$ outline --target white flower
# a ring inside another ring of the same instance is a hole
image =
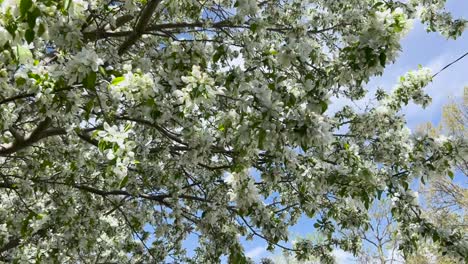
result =
[[[0,47],[4,46],[4,44],[8,41],[12,40],[12,36],[11,35],[5,28],[0,25]]]
[[[19,15],[19,11],[18,8],[20,5],[20,0],[5,0],[0,2],[1,9],[0,10],[1,14],[7,14],[8,9],[12,14],[14,16],[15,16]]]
[[[383,105],[378,106],[375,110],[376,112],[376,113],[381,115],[386,114],[387,114],[389,110],[387,106]]]
[[[442,146],[444,143],[448,141],[448,138],[444,135],[439,135],[434,139],[435,143],[439,146]]]
[[[69,80],[69,84],[72,84],[77,81],[79,82],[83,80],[83,79],[90,71],[97,72],[100,65],[104,65],[104,62],[98,55],[95,50],[89,47],[83,47],[76,55],[72,57],[68,63],[66,70],[71,73],[71,77]]]
[[[110,150],[107,150],[106,158],[109,160],[113,160],[115,157],[114,152],[113,154],[113,150],[109,149]]]
[[[120,178],[122,178],[126,176],[128,172],[128,170],[126,166],[121,165],[118,165],[114,166],[112,170],[114,174]]]

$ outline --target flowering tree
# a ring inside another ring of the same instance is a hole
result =
[[[453,19],[443,10],[444,0],[381,1],[377,0],[314,0],[308,1],[254,0],[149,0],[101,1],[2,0],[0,11],[0,255],[1,261],[80,263],[96,262],[143,263],[169,260],[202,263],[218,262],[223,254],[233,263],[246,262],[239,236],[258,237],[267,241],[271,248],[280,247],[294,252],[299,259],[315,256],[327,262],[334,247],[357,253],[360,237],[340,235],[368,225],[367,209],[374,199],[387,195],[394,201],[392,216],[400,223],[401,251],[414,251],[419,237],[432,237],[450,254],[459,257],[467,257],[467,241],[461,232],[437,228],[423,217],[409,186],[410,179],[450,175],[451,159],[462,151],[454,141],[411,136],[399,111],[411,100],[425,107],[431,100],[422,90],[433,78],[426,68],[403,75],[392,93],[376,92],[376,107],[360,113],[347,106],[333,115],[325,114],[332,96],[359,99],[366,94],[364,86],[370,77],[381,74],[386,65],[396,59],[402,38],[410,27],[411,20],[418,18],[426,24],[428,31],[437,31],[451,38],[459,37],[467,22]],[[316,244],[306,240],[287,245],[288,229],[303,215],[316,219],[315,228],[325,234],[324,242]],[[182,243],[190,233],[199,238],[193,259],[188,259]]]

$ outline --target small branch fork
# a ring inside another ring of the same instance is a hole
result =
[[[67,134],[66,130],[62,128],[57,128],[51,127],[52,120],[48,117],[47,117],[37,125],[35,129],[28,135],[24,136],[15,129],[11,127],[9,130],[12,134],[15,139],[12,143],[4,144],[0,144],[0,156],[7,156],[13,154],[34,144],[38,142],[42,139],[54,136],[63,135]],[[84,134],[77,133],[79,137],[89,142],[90,138],[86,133],[94,130],[98,128],[83,129]]]
[[[161,0],[150,0],[146,5],[141,12],[138,20],[134,29],[124,42],[121,44],[118,50],[118,54],[121,55],[127,51],[131,46],[135,44],[138,39],[143,35],[147,26],[150,21],[152,16]]]

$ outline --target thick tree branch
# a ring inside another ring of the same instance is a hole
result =
[[[47,129],[51,121],[50,117],[45,119],[45,120],[40,122],[30,135],[26,137],[20,138],[18,134],[15,135],[15,141],[11,143],[3,145],[0,145],[0,156],[4,156],[12,154],[25,148],[35,143],[41,139],[46,137],[64,134],[67,132],[63,129],[57,129],[53,128],[51,129]]]
[[[0,156],[7,156],[17,152],[34,144],[38,142],[42,139],[55,136],[68,134],[66,130],[62,128],[53,128],[49,127],[51,120],[50,118],[46,118],[44,121],[40,122],[36,128],[27,136],[23,136],[18,133],[13,129],[14,133],[12,133],[15,139],[14,142],[6,144],[0,144]],[[77,133],[80,138],[90,143],[90,144],[97,145],[97,141],[92,139],[89,135],[85,134],[88,132],[98,129],[98,127],[81,130],[85,133]]]
[[[0,254],[16,247],[19,245],[21,240],[18,238],[12,238],[14,239],[10,239],[7,244],[0,248]],[[0,260],[4,260],[1,258],[1,254],[0,256]]]
[[[7,244],[0,248],[0,260],[2,261],[6,261],[7,259],[2,254],[7,251],[14,248],[27,241],[34,238],[39,238],[45,236],[47,233],[48,228],[42,228],[37,231],[37,232],[32,234],[29,238],[13,237],[11,238]]]
[[[13,184],[6,182],[0,182],[0,188],[10,189],[14,189],[16,188]]]
[[[14,96],[2,99],[0,99],[0,105],[8,103],[16,100],[29,98],[32,97],[36,96],[36,93],[23,93]],[[74,87],[62,87],[64,88],[55,89],[54,92],[68,91],[72,89]]]
[[[234,28],[247,29],[251,29],[251,25],[247,24],[235,24],[228,20],[225,20],[210,24],[202,21],[189,23],[187,22],[176,23],[158,24],[149,26],[146,28],[146,32],[152,31],[172,29],[185,28],[194,28],[213,29]],[[293,30],[294,28],[282,25],[277,25],[274,27],[270,27],[266,28],[267,31],[271,31],[275,32],[284,33],[288,31]],[[342,25],[341,24],[332,26],[326,28],[306,31],[310,34],[315,34],[322,33],[327,31],[332,30]]]
[[[22,94],[21,94],[7,98],[0,100],[0,105],[4,104],[20,99],[22,99],[35,96],[35,94],[33,93],[24,93]]]
[[[158,202],[167,205],[167,204],[164,200],[173,196],[170,194],[161,194],[157,195],[147,194],[132,194],[124,190],[114,190],[106,191],[95,188],[88,186],[76,184],[71,186],[72,187],[88,192],[102,196],[116,195],[132,197],[137,198],[141,198]],[[181,199],[198,201],[203,202],[209,202],[209,201],[201,197],[180,194],[175,197]],[[71,185],[66,185],[69,186]]]
[[[128,37],[121,45],[118,50],[118,54],[121,55],[127,51],[143,34],[152,16],[161,0],[150,0],[143,9],[135,27],[134,30]]]
[[[152,194],[132,194],[124,190],[111,190],[107,191],[98,189],[90,186],[78,184],[74,184],[72,185],[58,182],[54,182],[37,180],[31,180],[34,182],[42,184],[58,184],[70,187],[77,189],[104,197],[113,195],[118,196],[124,196],[136,198],[141,198],[158,202],[168,205],[164,200],[169,198],[174,196],[170,194],[160,194],[156,195]],[[181,194],[174,197],[178,198],[188,200],[203,202],[209,202],[209,200],[201,197],[189,195]],[[0,188],[17,189],[16,185],[11,183],[5,182],[0,182]]]
[[[134,17],[131,15],[127,14],[117,18],[115,22],[115,27],[113,26],[110,27],[114,30],[122,26],[133,19]]]
[[[252,25],[246,24],[235,24],[231,21],[227,20],[223,20],[215,23],[207,23],[206,21],[173,23],[157,24],[146,26],[141,32],[133,31],[128,31],[110,32],[103,30],[98,30],[90,32],[84,32],[83,34],[86,40],[95,40],[112,37],[127,37],[127,40],[123,43],[119,49],[119,53],[121,55],[127,49],[136,42],[141,35],[146,34],[153,34],[158,31],[166,34],[171,33],[184,33],[181,31],[166,31],[171,30],[184,29],[182,30],[199,28],[202,30],[222,30],[230,28],[231,29],[243,29],[250,30]],[[280,33],[285,33],[294,29],[287,26],[279,25],[275,27],[269,27],[264,30]],[[325,28],[306,31],[309,34],[316,34],[325,32],[344,25],[340,24],[338,25],[332,26]],[[123,51],[120,53],[121,48]]]
[[[77,134],[79,138],[87,142],[92,145],[97,146],[98,146],[98,140],[94,139],[92,139],[89,135],[84,133],[82,134],[83,133],[79,133]]]

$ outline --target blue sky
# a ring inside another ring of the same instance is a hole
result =
[[[383,76],[373,79],[368,85],[368,90],[372,93],[378,86],[390,91],[397,82],[398,78],[410,70],[416,70],[419,65],[431,68],[434,73],[463,54],[468,52],[468,33],[454,41],[446,39],[438,33],[427,33],[421,24],[415,21],[411,31],[402,42],[402,51],[395,64],[388,66],[385,71]],[[463,87],[468,85],[468,56],[438,75],[426,89],[427,93],[432,97],[432,104],[425,109],[412,104],[406,107],[403,112],[406,116],[409,128],[413,130],[420,124],[430,122],[437,124],[441,121],[442,106],[450,101],[450,98],[460,98],[463,94]],[[270,252],[266,251],[266,243],[258,239],[244,243],[247,255],[257,261],[263,257],[273,256]],[[456,17],[468,18],[468,0],[447,0],[447,9]],[[304,236],[313,232],[312,222],[304,218],[300,220],[298,224],[290,229],[291,234]],[[339,264],[352,263],[353,259],[351,255],[338,249],[335,254]],[[347,102],[339,101],[330,107],[337,109]],[[461,178],[458,174],[457,181]]]

